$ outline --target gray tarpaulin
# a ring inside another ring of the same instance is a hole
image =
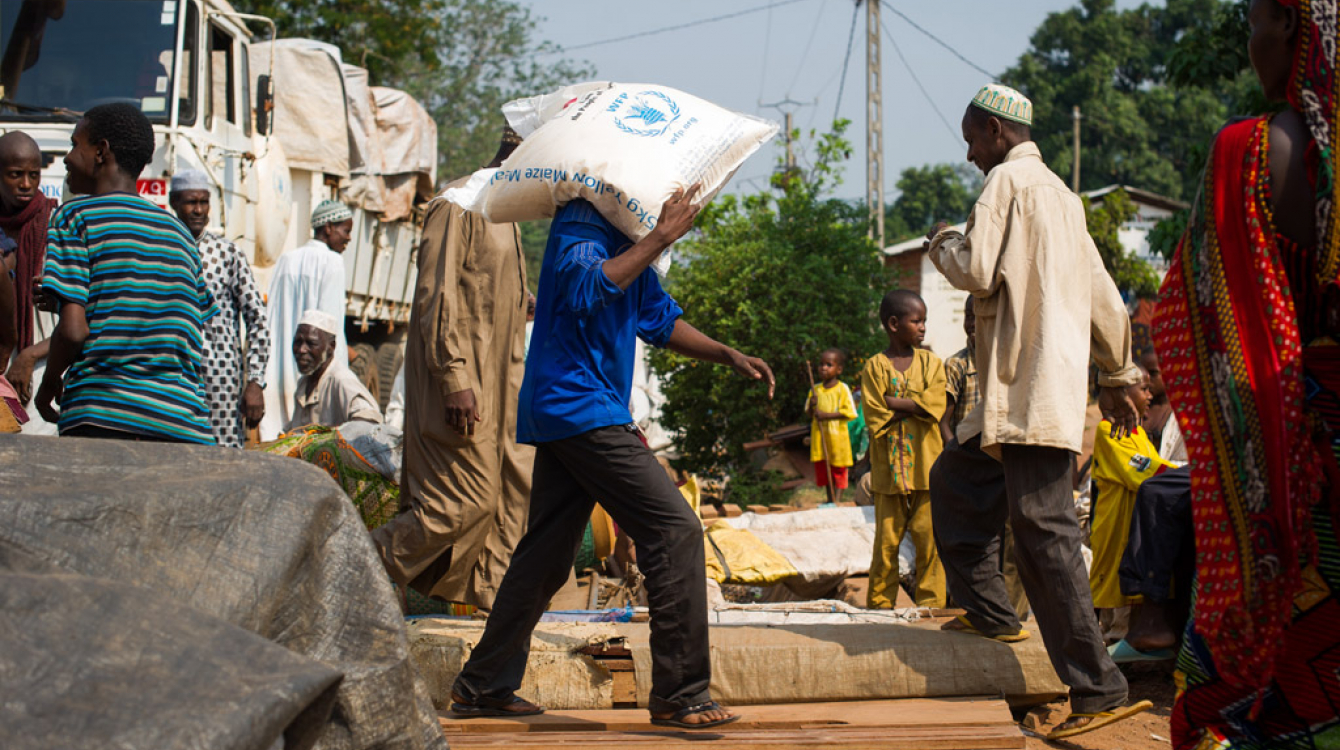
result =
[[[132,748],[270,748],[281,731],[287,747],[416,749],[447,747],[424,689],[410,663],[405,629],[391,586],[353,505],[321,469],[290,459],[216,448],[14,435],[0,437],[0,674],[0,747],[27,749],[81,745]]]

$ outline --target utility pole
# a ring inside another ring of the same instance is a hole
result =
[[[885,245],[885,231],[884,210],[885,206],[882,116],[881,45],[880,0],[864,0],[867,6],[867,155],[867,199],[871,222],[870,237],[876,241],[881,252]]]
[[[1073,126],[1073,158],[1072,181],[1072,189],[1077,195],[1080,191],[1080,130],[1081,110],[1079,105],[1075,105],[1072,112]]]
[[[759,102],[759,106],[765,108],[772,108],[784,113],[784,134],[786,153],[785,168],[788,174],[797,168],[797,162],[795,157],[793,139],[793,116],[795,111],[801,107],[812,106],[818,102],[800,102],[789,98],[773,103],[767,103]]]

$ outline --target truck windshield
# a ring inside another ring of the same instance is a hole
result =
[[[152,122],[167,122],[174,89],[171,79],[178,18],[178,2],[158,0],[0,0],[0,84],[3,88],[0,116],[6,119],[35,120],[66,119],[104,102],[127,102],[137,105]]]

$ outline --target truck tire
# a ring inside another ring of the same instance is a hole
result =
[[[378,392],[379,404],[384,411],[389,402],[395,379],[404,361],[404,351],[402,342],[392,340],[384,342],[377,347],[375,359],[382,391]]]
[[[375,396],[379,396],[380,386],[379,372],[376,364],[376,350],[371,344],[363,343],[349,345],[350,360],[349,368],[358,378],[361,383]]]

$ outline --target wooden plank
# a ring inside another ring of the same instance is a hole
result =
[[[612,680],[611,691],[613,705],[617,708],[635,709],[637,705],[637,689],[635,673],[631,670],[625,671],[611,671]]]
[[[749,706],[734,707],[743,717],[729,726],[731,731],[833,728],[950,728],[1015,727],[1006,702],[998,699],[968,698],[944,698]],[[589,731],[599,730],[621,732],[660,731],[660,727],[651,724],[646,710],[605,709],[594,710],[551,711],[541,715],[525,717],[455,717],[449,713],[442,716],[443,730],[452,733],[511,733]]]
[[[611,732],[587,732],[451,735],[448,740],[453,748],[525,748],[529,750],[570,750],[574,748],[588,748],[668,750],[701,750],[705,741],[716,747],[734,750],[807,750],[826,747],[848,750],[1021,750],[1026,747],[1026,737],[1017,729],[986,728],[974,730],[934,730],[930,728],[870,730],[784,730],[741,732],[726,732],[724,727],[717,731],[689,732],[666,731],[633,733]]]

